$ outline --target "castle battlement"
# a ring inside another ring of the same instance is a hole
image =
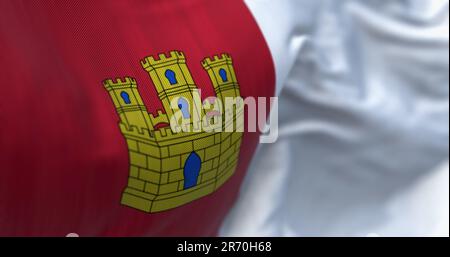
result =
[[[137,83],[135,79],[131,77],[123,77],[125,78],[108,79],[104,80],[103,83],[105,88],[109,91],[113,89],[130,88],[135,88],[137,87]]]
[[[159,67],[177,63],[185,63],[185,58],[184,54],[180,51],[170,51],[168,56],[164,53],[159,54],[157,59],[156,57],[150,56],[145,57],[141,62],[142,67],[148,71]]]
[[[176,132],[172,131],[171,127],[169,126],[166,127],[162,127],[156,130],[152,131],[152,136],[156,141],[161,142],[171,139],[182,138],[187,136],[190,134],[194,134],[190,132],[188,133],[182,131],[178,132]]]
[[[177,133],[174,133],[170,127],[163,127],[159,129],[154,131],[154,137],[156,141],[163,141],[167,139],[183,136],[185,135],[180,134],[184,132]]]
[[[169,124],[169,120],[167,116],[168,115],[164,113],[160,110],[158,110],[157,113],[157,115],[155,116],[152,114],[151,113],[149,114],[150,120],[153,126],[154,126],[160,123],[165,123]]]
[[[145,128],[133,125],[128,125],[122,122],[120,122],[119,125],[121,132],[125,134],[127,136],[132,136],[137,137],[143,139],[149,139],[154,138],[154,132],[150,130],[147,128]]]
[[[174,132],[170,126],[161,127],[157,129],[151,129],[144,127],[133,125],[128,125],[120,121],[119,125],[122,132],[127,137],[129,136],[138,138],[145,141],[148,140],[152,142],[157,142],[162,143],[168,140],[183,138],[190,136],[195,135],[195,132],[186,132],[182,131],[178,132]],[[167,116],[160,111],[157,112],[165,117],[156,117],[164,121],[162,122],[168,123]],[[151,114],[148,116],[152,119],[153,115]],[[157,122],[152,124],[155,125],[161,122]],[[190,127],[190,124],[186,125]]]
[[[222,65],[226,63],[231,64],[232,62],[231,56],[228,54],[222,54],[219,56],[220,55],[215,55],[211,58],[208,57],[203,60],[202,62],[202,66],[206,69],[216,66]]]

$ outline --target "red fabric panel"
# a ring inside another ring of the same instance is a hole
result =
[[[193,78],[205,97],[214,94],[210,80],[199,62],[205,57],[228,52],[232,57],[242,96],[273,96],[275,77],[272,60],[267,46],[251,14],[242,1],[232,0],[211,1],[203,0],[181,1],[23,1],[0,1],[0,68],[2,77],[0,107],[0,235],[47,236],[64,236],[72,231],[82,236],[204,236],[215,235],[224,217],[236,198],[242,180],[258,142],[258,133],[244,133],[237,172],[217,192],[180,207],[155,214],[144,213],[120,204],[120,199],[127,182],[129,163],[127,146],[117,124],[119,120],[111,100],[101,82],[106,78],[131,76],[137,79],[139,88],[149,111],[154,113],[162,107],[148,75],[138,62],[146,56],[177,50],[184,51]]]

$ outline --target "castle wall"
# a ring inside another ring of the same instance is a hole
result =
[[[140,209],[144,208],[148,211],[156,211],[175,206],[183,199],[183,194],[189,194],[189,190],[184,189],[184,165],[189,155],[193,151],[198,154],[202,162],[200,171],[195,188],[200,189],[204,187],[208,190],[203,190],[204,195],[212,192],[228,178],[234,170],[238,158],[242,133],[202,133],[200,137],[196,140],[177,143],[161,148],[149,144],[145,142],[132,139],[127,139],[127,143],[130,151],[130,173],[128,183],[128,187],[126,191],[129,196],[123,198],[122,202],[133,207]],[[148,202],[148,206],[142,207],[142,202]],[[163,200],[169,198],[174,198],[168,202]],[[150,194],[144,197],[143,194]],[[148,201],[150,197],[153,201]]]

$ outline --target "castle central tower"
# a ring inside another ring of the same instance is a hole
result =
[[[157,60],[152,56],[145,57],[141,62],[142,67],[148,72],[154,84],[158,94],[159,99],[161,99],[166,114],[169,121],[178,110],[181,110],[183,115],[182,119],[192,119],[191,115],[199,115],[196,117],[201,117],[203,110],[195,108],[194,100],[200,102],[200,104],[196,106],[201,106],[201,99],[195,99],[193,92],[198,89],[194,82],[187,66],[185,57],[183,53],[178,51],[171,51],[169,58],[164,54],[159,54],[159,60]],[[175,101],[175,106],[171,105],[172,101]]]

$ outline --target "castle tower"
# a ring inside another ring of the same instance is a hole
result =
[[[153,130],[146,108],[143,102],[137,89],[137,85],[135,79],[129,77],[125,77],[125,79],[119,79],[114,80],[110,79],[103,81],[104,86],[107,91],[112,99],[118,114],[120,118],[121,124],[123,124],[129,129],[136,126],[137,131],[142,131],[142,129]]]
[[[221,99],[223,104],[225,102],[224,99],[226,97],[235,97],[240,95],[239,85],[238,84],[234,70],[231,56],[227,54],[222,54],[219,58],[217,55],[212,58],[205,58],[202,62],[203,68],[207,71],[213,85],[217,97]]]
[[[240,100],[242,98],[234,99],[237,100],[232,102],[237,105],[231,106],[225,106],[226,102],[225,98],[233,98],[240,97],[240,91],[233,66],[231,55],[223,54],[220,56],[217,55],[212,58],[205,58],[202,62],[202,66],[207,71],[213,85],[216,95],[221,101],[224,107],[222,113],[225,117],[225,121],[222,128],[226,131],[234,131],[233,124],[234,124],[236,130],[243,128],[243,104]],[[233,119],[229,118],[227,117],[233,117]]]
[[[154,84],[158,94],[159,99],[162,101],[165,112],[169,120],[178,109],[171,108],[171,104],[172,100],[176,101],[178,107],[182,112],[184,119],[192,119],[191,115],[193,115],[195,111],[198,118],[202,116],[202,110],[195,109],[193,90],[198,89],[194,82],[187,66],[185,57],[183,53],[179,51],[171,51],[169,58],[164,54],[159,54],[159,59],[157,60],[151,56],[144,58],[141,62],[142,67],[148,72]],[[202,101],[200,99],[196,99],[196,101]]]

